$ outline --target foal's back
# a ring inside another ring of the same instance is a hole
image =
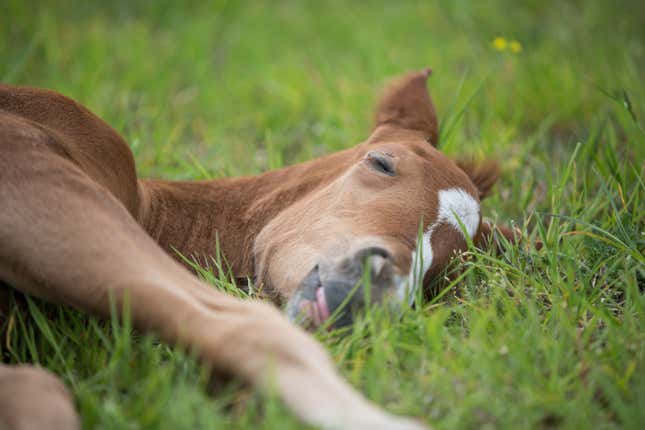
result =
[[[38,150],[51,151],[52,155],[62,156],[74,162],[92,179],[108,189],[128,210],[136,218],[139,207],[139,197],[135,166],[132,153],[123,138],[107,124],[84,107],[71,99],[53,91],[0,84],[0,153],[8,154],[17,149],[9,147],[25,141],[38,146]],[[23,136],[31,134],[33,139],[15,139],[16,134]]]

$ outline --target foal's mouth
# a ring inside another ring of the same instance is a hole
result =
[[[288,302],[286,311],[288,318],[292,321],[304,326],[308,326],[319,327],[329,320],[332,314],[328,305],[325,293],[325,288],[320,280],[319,267],[317,264],[304,279],[295,295]]]
[[[381,248],[372,247],[361,250],[351,257],[345,258],[335,264],[318,264],[309,272],[287,304],[286,313],[291,321],[308,328],[317,328],[323,326],[327,328],[341,328],[352,324],[356,315],[368,304],[385,302],[398,305],[405,301],[405,291],[408,286],[408,277],[399,275],[393,264],[388,252]]]

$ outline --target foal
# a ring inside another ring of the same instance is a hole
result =
[[[235,277],[250,277],[279,302],[286,302],[287,316],[311,326],[321,325],[337,310],[336,326],[348,324],[366,296],[359,293],[347,298],[369,265],[373,301],[407,302],[418,284],[426,284],[468,240],[478,241],[492,229],[481,221],[479,202],[498,177],[495,167],[459,166],[437,150],[438,135],[436,115],[425,85],[429,70],[408,74],[392,84],[378,106],[374,130],[366,141],[350,149],[258,176],[194,182],[138,180],[131,151],[120,135],[81,105],[52,91],[0,85],[0,280],[25,293],[104,317],[109,316],[111,299],[120,308],[127,299],[136,328],[158,334],[165,341],[195,350],[210,369],[233,374],[262,387],[271,385],[301,420],[327,429],[422,429],[418,422],[389,415],[367,401],[339,377],[323,348],[269,304],[235,299],[201,282],[169,255],[213,255],[217,239]],[[12,428],[25,428],[47,422],[47,428],[72,429],[79,425],[63,386],[42,370],[1,366],[0,377],[0,420]],[[416,243],[420,226],[423,230],[422,243]]]

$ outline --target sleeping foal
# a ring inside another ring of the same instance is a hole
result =
[[[469,240],[477,242],[492,229],[481,221],[480,201],[497,178],[496,168],[458,165],[437,150],[437,120],[426,86],[429,69],[407,75],[394,82],[377,106],[375,126],[368,139],[354,147],[318,159],[257,176],[193,182],[138,180],[132,153],[120,135],[84,107],[53,91],[0,85],[0,279],[17,290],[57,303],[68,305],[97,316],[109,317],[111,299],[120,307],[128,300],[134,325],[141,331],[156,333],[167,342],[195,350],[210,369],[235,375],[261,387],[275,389],[293,412],[305,422],[328,429],[423,429],[423,424],[380,411],[339,377],[323,348],[288,319],[316,327],[336,314],[335,326],[348,325],[367,297],[356,288],[367,267],[371,273],[371,297],[374,302],[407,303],[418,285],[426,285]],[[64,388],[53,376],[35,368],[0,366],[0,421],[14,428],[74,429],[80,424]],[[287,318],[267,303],[239,300],[204,284],[173,258],[177,251],[186,256],[213,256],[216,240],[235,277],[254,279],[254,283],[286,306]]]

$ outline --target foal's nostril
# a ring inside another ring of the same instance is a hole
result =
[[[381,273],[383,269],[386,264],[387,260],[379,255],[374,255],[366,258],[366,263],[374,274],[377,276]]]
[[[384,248],[376,246],[373,246],[362,249],[358,251],[356,257],[361,258],[366,258],[372,256],[379,256],[385,259],[389,259],[391,256],[388,250]]]
[[[378,301],[392,285],[394,266],[390,252],[384,248],[377,246],[363,248],[339,260],[323,262],[315,267],[305,278],[302,282],[297,299],[290,300],[291,305],[287,311],[292,318],[304,313],[315,326],[319,326],[328,319],[332,319],[332,326],[337,328],[350,325],[353,320],[354,313],[364,307],[367,302]],[[364,288],[369,285],[369,289]]]
[[[324,277],[322,282],[325,306],[329,309],[331,314],[335,314],[333,327],[341,327],[351,324],[355,313],[366,305],[366,300],[371,302],[379,300],[392,284],[394,268],[391,253],[386,249],[378,246],[364,247],[350,257],[343,259],[332,272],[334,276]],[[364,289],[369,284],[369,290]],[[368,284],[363,284],[364,279]],[[368,279],[363,278],[366,274]]]
[[[369,247],[361,250],[357,253],[355,258],[362,264],[368,265],[371,271],[374,276],[379,276],[391,258],[390,253],[386,249],[379,247]]]

